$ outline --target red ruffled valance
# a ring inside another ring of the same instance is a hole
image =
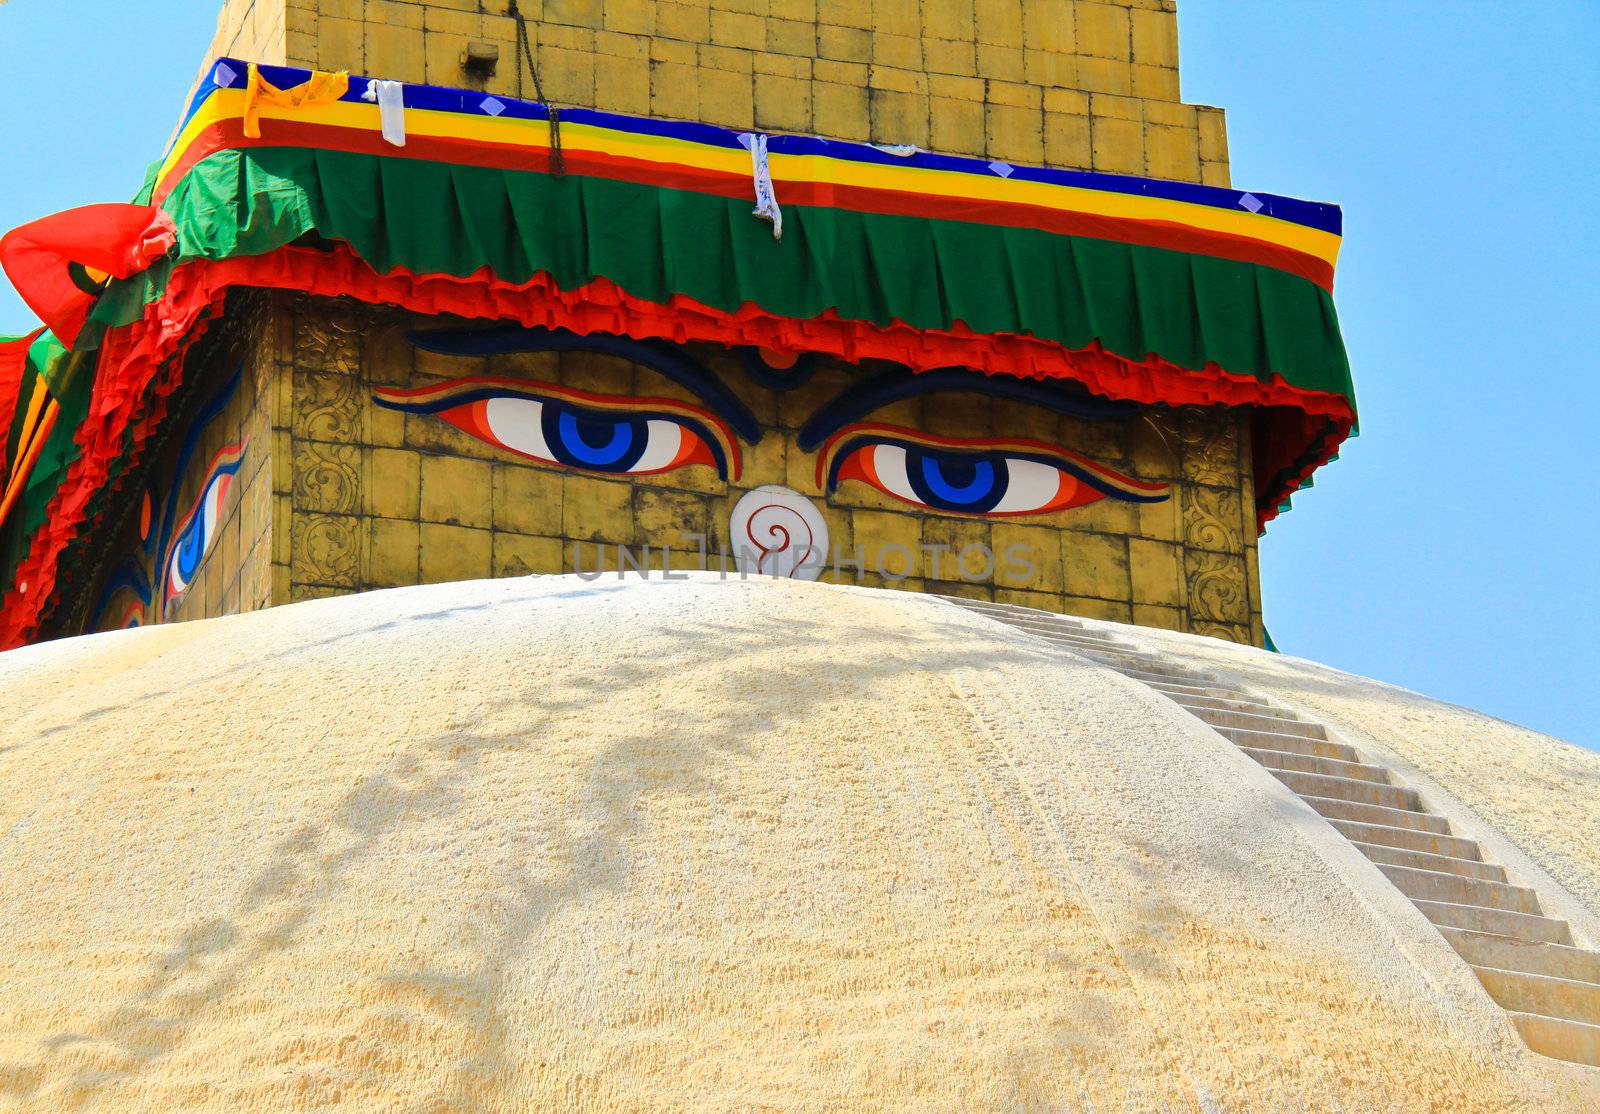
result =
[[[775,316],[749,304],[729,314],[678,295],[661,304],[638,300],[603,278],[572,290],[561,290],[543,273],[520,285],[502,283],[486,270],[466,277],[375,272],[343,244],[330,249],[285,248],[259,256],[195,262],[174,268],[162,298],[146,306],[142,320],[107,333],[88,415],[78,430],[81,455],[72,466],[15,577],[0,618],[0,647],[18,646],[34,635],[44,603],[52,598],[60,552],[83,528],[90,500],[119,481],[110,471],[128,446],[136,456],[166,413],[166,400],[179,381],[182,352],[198,338],[232,286],[284,289],[393,305],[416,312],[506,321],[578,332],[760,346],[788,352],[821,352],[852,362],[870,358],[892,361],[919,370],[965,365],[1038,379],[1072,378],[1102,396],[1148,403],[1259,406],[1294,422],[1324,424],[1329,455],[1353,424],[1354,416],[1343,397],[1226,372],[1213,364],[1201,371],[1179,368],[1155,357],[1137,363],[1093,347],[1072,351],[1027,336],[978,334],[959,325],[949,330],[918,330],[898,322],[883,327],[827,314],[804,321]],[[1315,460],[1282,463],[1294,472],[1293,485],[1328,459],[1326,453]]]

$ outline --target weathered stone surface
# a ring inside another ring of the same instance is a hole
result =
[[[625,584],[569,577],[456,584],[317,600],[339,588],[300,586],[307,603],[218,620],[51,643],[0,655],[0,832],[0,1087],[0,1103],[19,1110],[728,1109],[763,1103],[793,1110],[1595,1110],[1595,1076],[1528,1051],[1467,965],[1380,871],[1251,759],[1160,695],[991,621],[915,595],[770,581]],[[1347,732],[1397,741],[1477,813],[1594,889],[1594,829],[1581,809],[1600,783],[1600,756],[1389,687],[1203,638],[1124,631],[1250,674],[1253,685],[1322,702]]]

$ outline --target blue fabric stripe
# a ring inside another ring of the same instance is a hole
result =
[[[1063,170],[1006,163],[1010,179],[1178,201],[1216,208],[1258,212],[1293,223],[1342,236],[1342,212],[1337,204],[1301,200],[1280,195],[1174,181],[1087,171]],[[995,176],[994,164],[984,159],[920,151],[901,155],[868,144],[796,135],[771,135],[768,152],[790,155],[816,155],[882,165],[907,165],[920,168]],[[404,88],[404,105],[417,109],[530,120],[548,120],[546,106],[506,96],[409,83]],[[708,124],[631,116],[584,108],[563,108],[562,120],[731,149],[742,148],[739,131]],[[294,88],[309,79],[311,71],[300,68],[262,65],[261,73],[278,88]],[[215,65],[199,85],[184,122],[188,120],[217,86]],[[353,76],[343,101],[362,102],[372,78]],[[219,59],[237,74],[233,87],[242,87],[248,64],[234,59]],[[482,105],[491,98],[503,108],[497,113],[484,112]]]

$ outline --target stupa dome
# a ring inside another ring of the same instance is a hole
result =
[[[29,646],[0,656],[0,1107],[35,1111],[71,1108],[380,1110],[1596,1109],[1600,1071],[1533,1051],[1539,1026],[1495,998],[1436,923],[1339,829],[1245,749],[1155,688],[1089,654],[1095,636],[1122,641],[1131,660],[1205,670],[1328,729],[1322,738],[1383,769],[1542,902],[1540,917],[1567,926],[1570,953],[1593,947],[1600,897],[1599,754],[1356,676],[1212,639],[1087,622],[1078,643],[929,596],[817,584],[696,575],[682,582],[519,578],[397,589]]]

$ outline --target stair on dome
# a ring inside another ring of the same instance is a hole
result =
[[[1009,604],[941,598],[1106,666],[1161,693],[1233,743],[1320,814],[1424,914],[1468,964],[1531,1050],[1556,1058],[1600,1067],[1600,953],[1576,948],[1567,922],[1545,915],[1534,890],[1510,882],[1503,866],[1486,861],[1477,842],[1453,833],[1447,818],[1429,811],[1417,791],[1402,784],[1388,768],[1363,758],[1353,747],[1329,738],[1326,728],[1196,669],[1070,617]]]

